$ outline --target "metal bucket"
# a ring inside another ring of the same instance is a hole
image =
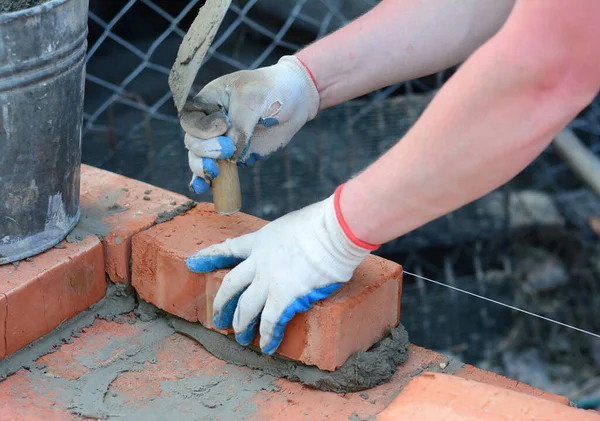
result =
[[[82,124],[85,74],[85,56],[87,49],[87,34],[88,0],[50,0],[38,6],[0,15],[0,264],[9,263],[35,255],[52,247],[65,238],[80,219],[79,204]]]

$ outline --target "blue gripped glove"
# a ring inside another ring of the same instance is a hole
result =
[[[343,220],[339,205],[340,186],[333,195],[324,200],[288,214],[269,223],[255,232],[227,240],[199,251],[185,260],[190,271],[203,273],[236,265],[224,278],[213,302],[213,324],[219,329],[233,328],[236,339],[243,346],[250,344],[256,335],[257,324],[260,323],[260,346],[263,353],[270,354],[276,351],[284,336],[284,329],[296,313],[308,311],[315,302],[327,298],[352,277],[353,272],[369,253],[378,247],[360,241],[352,234]]]
[[[185,132],[185,144],[188,151],[189,166],[194,175],[190,184],[191,188],[199,194],[209,189],[211,180],[218,176],[218,165],[215,159],[233,159],[239,167],[250,167],[257,161],[265,159],[272,153],[288,144],[292,138],[305,124],[316,116],[319,108],[319,94],[311,73],[296,56],[283,56],[276,64],[253,70],[242,70],[225,75],[210,82],[192,100],[199,104],[216,106],[224,110],[229,118],[229,126],[225,132],[215,133],[212,128],[206,129],[194,124],[192,120],[182,119],[181,125]]]

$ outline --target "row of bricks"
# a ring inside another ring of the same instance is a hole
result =
[[[506,421],[510,420],[527,421],[561,421],[565,420],[582,421],[600,421],[600,416],[596,412],[580,410],[560,403],[534,397],[505,388],[439,373],[425,373],[409,383],[392,403],[377,416],[376,421],[435,421],[439,420],[450,421]]]
[[[262,420],[297,419],[353,419],[410,420],[448,419],[457,421],[518,419],[524,421],[539,419],[551,421],[559,419],[592,421],[593,412],[586,412],[570,408],[566,399],[552,395],[470,366],[465,366],[450,376],[430,373],[448,362],[444,356],[411,344],[408,360],[400,366],[389,382],[361,393],[338,394],[318,391],[281,379],[274,380],[275,390],[260,392],[253,397],[248,395],[248,406],[260,401],[255,414],[245,419]],[[0,384],[0,419],[21,420],[81,420],[76,416],[72,416],[52,388],[56,378],[75,382],[95,370],[105,368],[113,362],[126,360],[128,355],[135,355],[140,339],[148,327],[145,323],[122,323],[97,321],[72,342],[37,360],[37,365],[43,368],[43,372],[23,370]],[[212,384],[210,378],[215,377],[216,384],[223,375],[233,379],[246,378],[250,382],[252,377],[245,367],[229,366],[214,357],[191,339],[176,333],[145,347],[157,350],[152,362],[132,371],[123,371],[110,385],[109,396],[118,397],[124,411],[151,407],[162,398],[161,384],[167,379],[185,384],[191,379],[206,378],[206,384]],[[240,417],[224,415],[220,419],[237,419]]]
[[[82,166],[82,221],[79,228],[93,230],[101,236],[83,234],[73,242],[65,241],[55,248],[20,264],[0,266],[0,358],[25,346],[100,299],[104,294],[106,286],[105,272],[113,282],[132,283],[141,297],[166,311],[214,329],[211,322],[212,300],[226,271],[222,270],[209,274],[194,274],[187,270],[184,261],[191,253],[216,242],[260,228],[266,222],[242,213],[227,217],[216,214],[212,205],[203,203],[167,222],[155,225],[158,216],[188,202],[188,198],[133,180],[87,166]],[[320,302],[310,311],[297,315],[288,326],[286,337],[278,352],[285,356],[329,370],[339,367],[353,352],[368,348],[396,324],[399,318],[402,268],[395,263],[370,255],[356,272],[353,280],[327,300]],[[474,368],[464,367],[456,375],[496,384],[519,392],[565,403],[564,399]],[[129,266],[130,258],[133,262],[133,272]]]
[[[0,266],[0,360],[36,340],[98,301],[105,295],[107,275],[113,282],[130,283],[131,238],[137,233],[153,225],[158,217],[190,202],[188,198],[147,184],[89,166],[81,165],[80,205],[82,214],[80,223],[67,239],[43,253],[19,262]]]
[[[162,309],[190,321],[199,322],[212,330],[212,301],[227,270],[221,270],[207,274],[194,274],[187,269],[184,260],[198,249],[260,228],[266,221],[241,213],[228,216],[217,215],[212,204],[202,203],[167,222],[157,224],[157,219],[181,207],[188,208],[189,198],[109,172],[83,165],[81,176],[81,221],[69,240],[65,240],[56,247],[17,265],[0,266],[0,330],[0,359],[36,340],[103,297],[106,289],[105,273],[111,281],[126,284],[132,282],[140,297]],[[349,356],[358,351],[367,349],[386,334],[399,320],[402,269],[400,265],[374,256],[370,256],[357,270],[352,281],[327,300],[318,303],[309,311],[298,315],[289,323],[284,340],[278,350],[281,355],[331,371],[343,364]]]
[[[244,419],[259,420],[320,420],[324,419],[430,420],[472,421],[477,420],[518,420],[522,421],[545,420],[598,420],[591,411],[586,412],[569,407],[567,400],[470,366],[463,367],[451,375],[433,374],[449,362],[444,356],[411,344],[408,358],[388,382],[364,392],[341,394],[317,391],[283,379],[272,379],[274,388],[247,395],[247,407],[255,406],[255,412]],[[37,360],[37,364],[42,370],[22,370],[0,384],[0,420],[79,420],[84,419],[70,413],[64,393],[56,394],[57,379],[68,380],[71,387],[94,371],[106,369],[114,362],[122,363],[139,348],[141,337],[149,338],[147,323],[122,323],[97,321],[72,342]],[[156,350],[151,363],[142,365],[134,370],[121,372],[109,386],[108,399],[118,403],[124,413],[161,407],[160,401],[165,397],[161,386],[167,380],[186,391],[190,380],[202,378],[208,384],[218,384],[224,376],[232,381],[247,380],[250,391],[253,375],[244,367],[227,365],[210,354],[198,344],[185,336],[175,333],[163,338],[156,336],[156,342],[144,342],[144,348]],[[234,407],[219,407],[219,398],[226,399],[227,392],[211,399],[215,411],[223,410],[221,419],[240,419]],[[169,393],[172,404],[190,408],[186,394]],[[211,417],[207,409],[194,415]]]

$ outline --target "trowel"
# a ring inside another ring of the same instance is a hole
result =
[[[198,71],[207,52],[230,5],[231,0],[206,0],[204,5],[200,9],[198,15],[192,23],[179,48],[176,60],[171,70],[168,81],[178,113],[179,120],[200,125],[207,125],[218,132],[214,136],[225,134],[229,126],[225,111],[216,106],[197,104],[190,100],[188,96]],[[213,202],[218,213],[228,215],[238,212],[241,207],[241,192],[237,165],[231,160],[217,160],[219,167],[219,174],[211,183],[213,194]]]

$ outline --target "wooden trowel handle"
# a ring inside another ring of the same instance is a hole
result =
[[[233,162],[228,160],[217,160],[219,167],[219,174],[211,183],[213,196],[213,200],[216,210],[219,214],[228,215],[238,212],[241,208],[241,193],[238,169],[237,165]]]

